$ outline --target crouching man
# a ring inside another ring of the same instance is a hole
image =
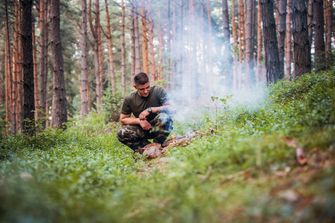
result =
[[[163,144],[166,139],[172,130],[172,126],[173,122],[168,109],[169,105],[166,91],[162,88],[157,86],[150,86],[148,75],[142,72],[134,76],[134,86],[136,90],[124,99],[120,116],[120,121],[123,126],[118,132],[117,136],[119,141],[128,146],[133,150],[140,153],[142,148],[150,143],[148,139],[153,139],[153,142]]]

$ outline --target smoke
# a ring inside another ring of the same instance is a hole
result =
[[[175,110],[175,120],[181,122],[194,120],[205,112],[215,112],[215,109],[224,109],[219,105],[220,98],[229,98],[227,103],[230,107],[239,106],[243,106],[249,109],[257,109],[264,101],[266,97],[266,89],[264,84],[260,83],[256,85],[251,83],[251,79],[246,73],[245,64],[240,64],[230,59],[228,55],[232,47],[229,42],[224,41],[214,29],[214,27],[208,27],[208,19],[201,16],[195,16],[184,15],[182,26],[176,32],[172,39],[171,46],[171,52],[169,56],[172,62],[173,69],[172,74],[171,87],[169,91],[171,102]],[[257,70],[252,66],[253,71]]]

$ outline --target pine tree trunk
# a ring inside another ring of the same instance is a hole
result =
[[[34,98],[35,102],[34,103],[35,109],[34,114],[36,123],[37,121],[38,123],[38,114],[37,110],[40,108],[39,101],[39,95],[38,80],[38,76],[37,57],[37,47],[36,42],[35,25],[33,21],[32,26],[32,33],[33,51],[33,64],[34,82]]]
[[[81,34],[80,38],[81,58],[81,65],[80,86],[80,93],[81,101],[80,114],[83,116],[87,115],[89,111],[89,96],[88,94],[89,90],[88,85],[89,87],[88,78],[88,60],[87,62],[88,46],[87,40],[88,36],[87,19],[87,2],[86,0],[82,0],[81,3],[81,10],[82,8],[81,17]]]
[[[97,51],[98,61],[97,59],[98,64],[98,68],[97,85],[97,109],[98,113],[102,112],[103,100],[103,88],[104,72],[103,65],[104,61],[103,54],[102,46],[101,31],[100,12],[100,7],[99,0],[95,0],[95,28],[97,37],[96,42],[97,40]]]
[[[44,128],[46,127],[47,117],[47,110],[48,104],[47,99],[47,95],[48,65],[48,31],[49,27],[48,22],[48,0],[40,0],[40,19],[39,23],[40,27],[40,45],[41,43],[40,52],[40,59],[39,63],[40,63],[39,67],[40,71],[40,108],[37,108],[38,110],[41,127]]]
[[[0,105],[3,106],[5,102],[5,79],[4,75],[5,73],[6,59],[5,50],[5,46],[2,48],[1,46],[0,49],[2,49],[5,51],[1,51],[0,56],[1,60],[0,58]],[[3,34],[4,32],[5,34],[5,29],[4,27],[1,29]],[[0,130],[0,134],[3,134],[2,130],[1,132]],[[2,115],[1,118],[3,118]]]
[[[306,1],[302,0],[292,0],[292,10],[293,30],[292,30],[294,45],[293,44],[294,52],[294,76],[298,76],[311,71],[311,62],[310,45],[308,32],[307,19],[307,10]]]
[[[53,64],[53,89],[52,110],[52,127],[64,127],[64,125],[67,120],[67,106],[65,90],[64,71],[64,65],[62,51],[60,32],[60,0],[51,0],[51,6],[50,4],[51,9],[50,14],[51,12],[50,19],[51,31],[50,35],[51,39],[51,48]]]
[[[279,61],[279,57],[277,40],[276,35],[276,29],[274,15],[274,8],[272,0],[261,0],[262,12],[263,31],[264,37],[265,58],[266,70],[266,74],[267,84],[271,84],[276,82],[277,80],[282,78],[283,71],[279,69],[281,69]]]
[[[322,70],[326,68],[325,59],[325,54],[324,29],[323,0],[313,0],[313,19],[315,34],[314,44],[315,48],[315,67],[316,71]]]
[[[246,3],[246,18],[245,31],[246,29],[245,36],[246,46],[245,50],[246,60],[246,77],[248,81],[248,83],[253,82],[255,81],[253,69],[254,64],[254,60],[253,56],[254,52],[254,40],[253,35],[254,31],[253,17],[255,8],[254,7],[253,0],[247,0]]]
[[[134,18],[134,28],[135,46],[135,70],[134,74],[140,73],[142,69],[141,66],[140,47],[140,38],[139,29],[138,18],[138,14],[136,9],[135,7]]]
[[[292,44],[292,30],[291,26],[292,20],[292,0],[287,0],[287,7],[286,12],[287,10],[286,19],[286,27],[285,46],[285,79],[291,79],[291,66]]]
[[[21,37],[22,33],[21,26],[20,12],[21,14],[21,4],[18,0],[14,4],[14,20],[13,41],[14,39],[13,46],[13,53],[12,57],[13,67],[13,80],[12,95],[13,99],[12,104],[12,113],[13,117],[12,121],[13,129],[15,133],[20,130],[21,120],[21,111],[22,95],[20,98],[20,92],[22,77],[22,67],[21,69],[22,64]]]
[[[312,46],[314,24],[313,26],[313,0],[305,0],[309,3],[306,4],[308,4],[307,9],[307,19],[308,33],[308,37],[310,45]]]
[[[144,4],[144,0],[142,0],[141,14],[142,28],[142,51],[143,67],[143,71],[146,73],[150,72],[149,71],[148,54],[148,46],[147,29],[147,18]]]
[[[112,33],[110,21],[109,9],[108,7],[107,0],[105,0],[106,19],[107,21],[107,33],[108,47],[109,65],[110,80],[111,84],[111,89],[112,95],[115,95],[116,92],[115,77],[114,61],[113,46]]]
[[[229,23],[229,19],[228,4],[228,0],[222,0],[222,7],[223,23],[223,33],[224,41],[228,43],[230,42],[230,38]]]
[[[239,58],[240,62],[244,61],[245,57],[245,19],[244,14],[245,16],[244,7],[244,0],[238,0],[238,18],[239,36]]]
[[[263,56],[263,42],[262,23],[262,15],[261,6],[261,2],[262,1],[258,0],[257,17],[257,76],[257,81],[260,82],[262,78],[262,68],[263,66],[262,61],[264,57]]]
[[[33,55],[32,32],[32,8],[33,0],[27,0],[25,1],[20,1],[22,9],[22,17],[21,30],[22,51],[23,55],[23,79],[24,85],[23,116],[23,131],[28,134],[32,135],[35,131],[34,113],[35,109],[34,102],[35,104],[34,95],[34,82],[33,59]]]
[[[135,14],[135,8],[132,4],[131,9],[131,41],[131,72],[132,76],[135,75],[135,43],[135,18],[134,20]]]
[[[153,80],[155,81],[157,80],[156,67],[155,59],[154,44],[154,36],[153,25],[154,27],[153,19],[151,13],[151,8],[148,9],[150,10],[147,19],[148,17],[148,44],[149,62],[149,71],[152,76]],[[150,7],[151,3],[151,1],[148,2],[149,7]]]
[[[225,71],[227,80],[226,83],[226,87],[228,88],[232,88],[232,82],[233,78],[232,75],[232,71],[231,67],[233,62],[231,45],[230,43],[230,39],[229,20],[229,14],[228,1],[226,0],[222,0],[222,5],[223,25],[223,34],[225,46],[228,49],[226,49],[224,61],[226,61]]]
[[[278,31],[278,48],[279,52],[280,70],[284,71],[284,63],[285,47],[285,43],[286,25],[286,16],[287,0],[279,0],[278,11],[279,16]]]
[[[238,45],[238,36],[236,22],[235,4],[235,0],[232,0],[231,10],[232,14],[232,28],[233,42],[234,50],[236,50]]]
[[[331,53],[332,47],[331,47],[332,29],[332,10],[333,0],[324,0],[324,9],[325,27],[325,49],[326,63],[329,68],[329,64],[331,64]]]
[[[6,91],[5,89],[6,95],[6,123],[10,123],[10,132],[15,135],[15,114],[13,110],[12,109],[13,100],[14,100],[12,93],[12,88],[14,87],[13,80],[13,73],[11,60],[12,56],[11,45],[10,34],[9,27],[8,2],[9,1],[5,0],[5,11],[6,17],[5,15],[6,22],[5,20],[6,34],[5,52],[6,60],[5,72],[6,86]],[[13,121],[13,117],[14,119],[14,124]]]
[[[126,93],[126,63],[125,65],[126,60],[126,56],[125,39],[125,7],[124,0],[121,0],[121,4],[122,8],[121,15],[122,16],[121,21],[121,79],[122,91],[123,97]]]

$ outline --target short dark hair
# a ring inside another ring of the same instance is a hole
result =
[[[143,72],[141,72],[137,74],[134,77],[134,84],[138,84],[141,85],[145,84],[149,82],[149,79],[147,74]]]

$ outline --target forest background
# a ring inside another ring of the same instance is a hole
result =
[[[239,222],[330,222],[334,219],[335,183],[335,74],[334,69],[335,23],[334,0],[221,0],[130,0],[126,1],[96,0],[0,0],[0,222]],[[170,137],[173,143],[162,151],[161,157],[151,160],[144,155],[136,154],[116,140],[116,133],[119,127],[118,119],[123,97],[132,91],[132,76],[141,71],[148,72],[152,83],[166,88],[176,112],[174,116],[174,129]]]

